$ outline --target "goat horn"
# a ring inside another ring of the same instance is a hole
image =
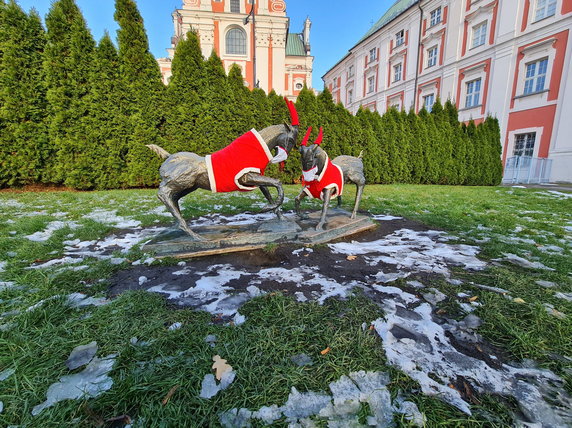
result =
[[[299,126],[299,118],[295,106],[293,102],[285,98],[284,98],[288,107],[290,113],[292,126]]]
[[[307,146],[307,145],[311,131],[312,131],[312,127],[310,126],[307,131],[301,143],[301,146]]]
[[[320,127],[319,135],[318,136],[314,143],[315,144],[319,146],[322,142],[323,138],[323,127]]]

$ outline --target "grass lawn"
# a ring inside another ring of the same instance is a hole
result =
[[[220,413],[235,408],[255,409],[285,402],[293,386],[299,391],[327,391],[329,383],[357,370],[389,372],[392,399],[400,395],[415,403],[427,419],[427,426],[511,426],[516,407],[513,400],[485,394],[474,398],[471,417],[436,398],[422,394],[415,381],[388,364],[379,336],[374,330],[361,328],[384,315],[382,308],[359,292],[347,300],[330,299],[322,305],[312,302],[301,303],[275,292],[248,301],[239,312],[247,317],[245,324],[227,326],[213,321],[211,313],[171,308],[160,295],[140,291],[124,294],[105,305],[73,308],[66,297],[75,292],[103,298],[114,273],[149,259],[137,245],[115,258],[88,258],[74,268],[64,265],[29,268],[61,257],[70,241],[96,241],[116,230],[139,225],[144,228],[171,224],[153,190],[94,192],[0,192],[0,374],[15,371],[0,383],[0,426],[124,426],[128,414],[137,426],[219,426]],[[475,272],[456,268],[454,274],[464,282],[462,288],[437,278],[430,284],[449,297],[440,310],[460,319],[464,314],[456,301],[458,292],[470,290],[471,299],[481,304],[474,313],[484,321],[478,332],[510,362],[533,360],[538,367],[550,369],[565,381],[564,389],[572,394],[572,302],[561,296],[572,296],[572,195],[541,189],[393,185],[367,187],[359,210],[408,218],[449,233],[456,242],[480,247],[479,259],[491,264],[486,270]],[[70,373],[64,363],[73,348],[96,340],[98,357],[117,354],[111,375],[113,387],[95,399],[65,400],[32,417],[32,408],[45,400],[49,386]],[[197,191],[182,200],[186,219],[216,212],[236,214],[263,203],[260,193],[218,195]],[[230,387],[210,400],[199,398],[203,377],[211,371],[212,355],[219,354],[235,368],[238,377]],[[285,210],[292,210],[298,186],[286,186]],[[315,364],[299,367],[289,357],[302,353],[309,355]],[[474,286],[470,283],[506,289],[512,298]],[[396,426],[410,426],[404,415],[395,414]],[[353,188],[349,188],[343,207],[352,208]],[[363,403],[359,421],[365,424],[369,409]],[[535,267],[523,267],[507,260],[532,262]],[[320,209],[317,202],[303,202],[303,208]],[[176,260],[153,261],[153,265],[174,265]],[[217,338],[214,348],[204,340],[208,334]],[[176,322],[183,323],[180,329],[168,330]],[[166,405],[161,401],[176,387]],[[287,426],[284,418],[274,425]],[[332,351],[320,354],[328,346]]]

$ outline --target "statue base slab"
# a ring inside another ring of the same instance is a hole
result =
[[[205,240],[195,240],[180,229],[171,229],[158,235],[142,247],[143,251],[152,252],[159,258],[171,257],[176,258],[188,258],[259,249],[271,244],[280,244],[289,243],[307,245],[320,244],[368,230],[376,227],[375,223],[367,216],[358,215],[355,219],[351,219],[349,212],[337,209],[329,209],[323,230],[314,230],[320,218],[320,212],[311,212],[306,219],[299,219],[292,215],[287,215],[285,220],[281,221],[277,219],[249,224],[239,225],[212,225],[195,227],[192,229]]]

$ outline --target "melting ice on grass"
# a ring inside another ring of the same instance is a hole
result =
[[[116,210],[111,211],[102,209],[96,209],[83,217],[88,218],[100,223],[116,227],[117,228],[133,228],[138,227],[142,224],[140,221],[123,217],[118,215]]]
[[[29,240],[37,242],[44,242],[51,238],[51,237],[55,231],[68,227],[72,229],[78,228],[79,226],[76,222],[70,221],[53,221],[48,224],[46,228],[42,231],[36,232],[30,235],[24,236]]]
[[[88,241],[81,241],[78,239],[71,241],[64,241],[65,248],[63,257],[51,260],[47,262],[31,266],[31,268],[37,269],[66,264],[81,263],[87,258],[94,258],[102,260],[108,260],[114,263],[121,263],[125,259],[113,257],[113,252],[118,251],[125,255],[134,246],[143,240],[148,239],[165,230],[165,227],[154,227],[149,229],[135,230],[124,233],[113,234],[100,240]]]
[[[32,411],[32,415],[36,416],[45,409],[61,401],[70,399],[95,398],[112,387],[113,381],[108,375],[115,363],[116,354],[112,354],[100,359],[95,357],[84,370],[78,373],[61,377],[59,381],[51,385],[47,392],[47,397],[46,401],[34,407]]]
[[[478,247],[461,244],[449,244],[445,242],[450,239],[443,232],[435,231],[420,232],[407,229],[401,229],[382,239],[370,242],[359,242],[328,244],[329,248],[335,253],[350,255],[369,255],[364,259],[374,266],[383,263],[397,266],[400,270],[405,269],[410,271],[435,273],[449,276],[449,270],[446,263],[462,266],[466,269],[483,270],[487,265],[476,257],[479,251]],[[408,272],[403,272],[400,277],[407,276]]]
[[[493,367],[483,361],[459,352],[452,344],[446,332],[450,326],[436,324],[432,318],[430,304],[422,303],[413,309],[406,308],[416,297],[401,290],[394,290],[393,299],[384,300],[385,319],[381,318],[372,323],[382,339],[388,362],[406,373],[420,384],[422,391],[429,395],[435,395],[466,413],[471,414],[470,407],[457,390],[448,386],[461,376],[478,391],[514,397],[517,401],[522,412],[529,420],[547,427],[568,426],[572,423],[572,399],[564,392],[562,380],[550,371],[537,369],[516,367],[503,364],[498,368]]]
[[[324,392],[300,392],[293,386],[286,402],[280,407],[275,404],[270,406],[265,406],[256,411],[251,411],[245,408],[228,410],[220,415],[221,424],[227,428],[248,427],[252,420],[256,419],[267,425],[271,424],[284,416],[290,426],[315,426],[314,421],[326,422],[331,427],[338,427],[361,426],[358,415],[363,402],[369,405],[368,425],[384,427],[392,425],[394,413],[402,413],[415,426],[423,426],[425,419],[415,404],[398,398],[393,404],[387,386],[390,380],[388,374],[383,372],[369,372],[359,371],[342,377],[329,385],[331,395]]]
[[[298,286],[314,286],[319,287],[320,291],[311,292],[319,303],[323,303],[328,297],[346,297],[352,288],[359,284],[355,282],[343,284],[322,275],[313,267],[302,267],[290,269],[278,268],[261,269],[257,272],[249,272],[235,269],[232,265],[213,265],[203,272],[196,272],[201,278],[185,289],[174,289],[165,283],[150,287],[147,291],[166,294],[168,299],[175,300],[182,305],[188,305],[214,314],[233,315],[246,301],[263,293],[257,286],[266,281],[275,281],[281,283],[294,283]],[[248,284],[245,290],[237,290],[229,284],[236,279],[241,279],[241,283]],[[175,271],[175,275],[183,275],[191,273],[190,268],[186,268],[182,271]],[[302,300],[306,298],[303,294],[297,297]]]

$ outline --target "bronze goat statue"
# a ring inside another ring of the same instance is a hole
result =
[[[286,100],[291,116],[291,124],[275,125],[267,127],[259,131],[252,130],[238,138],[225,148],[205,157],[189,152],[180,152],[171,154],[157,145],[148,145],[149,148],[165,160],[160,168],[161,182],[159,187],[158,196],[176,220],[177,226],[196,240],[204,240],[201,236],[192,231],[182,216],[178,203],[179,199],[200,188],[215,192],[250,191],[259,187],[268,202],[260,212],[274,211],[278,218],[284,219],[280,209],[284,198],[284,192],[280,181],[262,174],[269,163],[283,163],[297,141],[299,121],[294,105],[291,101]],[[268,187],[274,187],[277,191],[276,199],[272,198]],[[277,152],[275,157],[271,152],[275,148]]]
[[[337,208],[341,205],[344,184],[351,183],[356,184],[356,195],[351,218],[355,218],[362,197],[365,181],[363,163],[360,157],[342,155],[330,160],[327,154],[320,146],[323,136],[323,128],[321,128],[317,139],[311,146],[307,146],[308,139],[311,131],[310,127],[301,145],[300,149],[303,174],[303,189],[295,200],[295,213],[300,216],[300,201],[307,196],[321,199],[323,203],[320,220],[315,230],[322,230],[325,223],[328,206],[332,197],[337,197]]]

